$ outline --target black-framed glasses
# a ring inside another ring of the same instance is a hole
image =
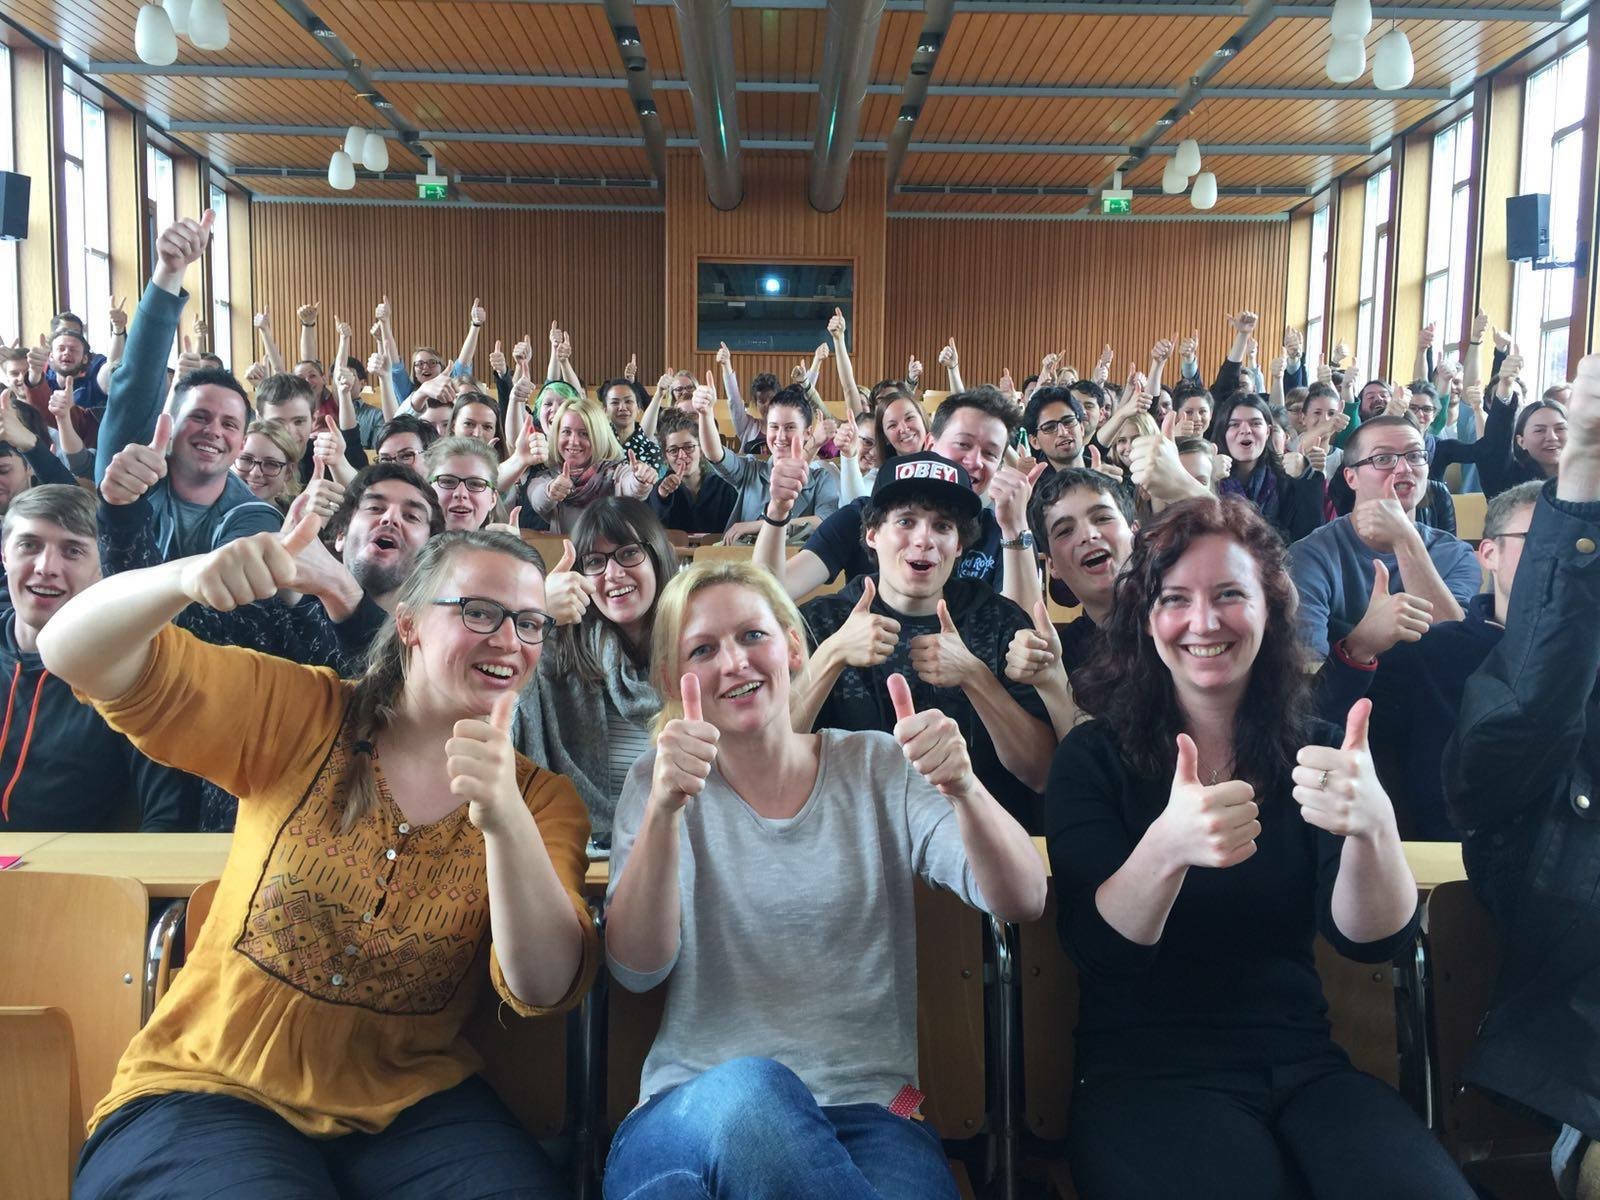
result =
[[[1070,432],[1077,429],[1081,423],[1074,417],[1064,417],[1060,419],[1043,422],[1037,426],[1037,436],[1053,436],[1064,428]]]
[[[242,475],[247,475],[254,469],[259,469],[266,479],[276,479],[288,464],[285,460],[261,458],[246,454],[241,454],[236,457],[235,463]]]
[[[1438,411],[1437,407],[1425,406],[1411,406],[1407,411],[1422,424],[1431,423]]]
[[[1497,540],[1503,538],[1521,538],[1526,539],[1529,535],[1528,531],[1517,532],[1507,531],[1489,535],[1490,540]]]
[[[1369,465],[1382,472],[1394,471],[1402,458],[1414,469],[1426,466],[1429,460],[1425,449],[1415,449],[1402,454],[1391,452],[1380,452],[1358,461],[1346,465],[1354,469]]]
[[[665,455],[670,458],[690,457],[697,448],[696,444],[691,443],[686,445],[673,447],[666,447],[664,450]]]
[[[430,366],[441,369],[443,368],[443,361],[439,359],[420,359],[413,362],[413,371],[418,373],[422,368]]]
[[[499,629],[508,617],[512,620],[516,637],[525,644],[537,646],[556,623],[550,614],[537,609],[514,611],[491,599],[478,597],[437,598],[433,603],[437,606],[452,606],[458,609],[461,620],[467,629],[476,633],[492,635]]]
[[[613,560],[621,567],[625,568],[635,566],[644,561],[647,555],[645,549],[639,543],[630,543],[618,547],[609,552],[596,551],[584,554],[578,561],[579,572],[587,576],[597,576],[603,574],[607,567],[608,561]]]
[[[452,492],[463,485],[470,494],[479,495],[493,486],[492,481],[479,477],[463,477],[450,474],[437,474],[429,482],[444,492]]]
[[[418,451],[408,449],[395,453],[386,453],[380,452],[377,457],[379,463],[410,465],[420,456]]]

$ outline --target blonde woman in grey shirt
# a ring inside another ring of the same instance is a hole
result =
[[[772,575],[745,564],[702,564],[674,578],[657,603],[650,673],[664,701],[656,747],[633,766],[616,812],[606,948],[614,977],[633,991],[669,986],[661,1029],[644,1066],[640,1105],[617,1130],[605,1175],[606,1197],[923,1198],[956,1195],[935,1132],[904,1114],[917,1080],[914,876],[1012,922],[1036,919],[1046,899],[1043,866],[1026,833],[977,781],[956,723],[937,711],[914,712],[903,677],[889,681],[898,719],[895,731],[796,733],[789,717],[790,680],[805,668],[805,640],[798,612]]]

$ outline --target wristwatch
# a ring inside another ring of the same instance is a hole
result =
[[[1034,550],[1035,543],[1031,531],[1025,529],[1014,539],[1001,538],[999,545],[1004,550],[1011,550],[1015,549]]]

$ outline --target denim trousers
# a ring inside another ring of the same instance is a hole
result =
[[[956,1190],[937,1134],[923,1122],[896,1116],[879,1103],[819,1106],[802,1081],[790,1069],[770,1059],[748,1057],[728,1061],[679,1086],[653,1096],[625,1119],[612,1142],[604,1182],[606,1200],[955,1200]]]

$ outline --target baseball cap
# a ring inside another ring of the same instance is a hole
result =
[[[960,465],[932,451],[894,456],[879,467],[872,491],[872,505],[881,510],[902,502],[929,499],[956,512],[964,519],[977,518],[981,512],[982,502],[972,487],[969,475]]]

